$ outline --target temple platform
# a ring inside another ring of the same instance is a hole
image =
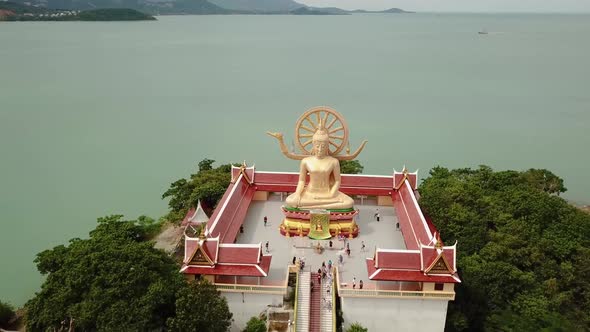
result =
[[[353,277],[360,280],[367,275],[366,258],[373,257],[375,247],[405,250],[406,246],[401,232],[395,227],[398,220],[393,207],[389,206],[378,206],[376,200],[364,199],[361,205],[361,200],[355,200],[355,207],[359,212],[356,221],[360,230],[357,238],[341,240],[335,237],[331,239],[333,248],[329,247],[329,240],[313,240],[303,236],[284,237],[280,232],[280,227],[285,217],[281,208],[284,204],[279,194],[271,194],[267,201],[253,201],[250,205],[244,220],[244,233],[239,233],[237,237],[237,243],[262,243],[262,247],[269,240],[269,251],[273,256],[268,276],[263,282],[267,284],[279,283],[287,278],[286,266],[292,263],[293,257],[305,259],[305,270],[314,271],[321,267],[322,263],[331,260],[336,265],[340,253],[344,257],[344,263],[339,268],[340,280],[350,283]],[[350,244],[351,254],[349,258],[345,252],[345,242]],[[314,248],[318,243],[325,249],[319,254]],[[373,217],[377,208],[381,217],[379,222]],[[372,282],[364,279],[365,287],[371,287]],[[264,215],[268,218],[267,226],[263,225]],[[365,244],[365,250],[361,251],[363,240]]]

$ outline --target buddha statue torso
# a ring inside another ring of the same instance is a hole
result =
[[[302,160],[300,166],[300,177],[297,189],[295,193],[287,197],[286,204],[291,207],[307,209],[323,208],[326,209],[343,209],[352,208],[353,204],[353,199],[346,195],[338,191],[340,184],[340,167],[339,162],[336,158],[326,155],[319,155],[307,157]],[[305,184],[307,174],[309,174],[309,184]]]

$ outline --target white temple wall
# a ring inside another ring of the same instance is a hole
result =
[[[359,323],[372,332],[403,331],[424,331],[435,332],[444,330],[448,301],[444,300],[403,299],[342,297],[341,300],[345,329],[355,322]]]
[[[258,317],[261,312],[266,311],[269,305],[274,306],[281,306],[283,302],[283,295],[243,293],[238,293],[222,292],[222,294],[227,300],[230,312],[233,314],[233,322],[230,329],[231,332],[240,332],[245,328],[246,324],[251,317],[254,316]]]

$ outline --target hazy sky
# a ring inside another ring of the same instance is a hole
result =
[[[590,0],[294,0],[310,6],[325,7],[337,7],[345,9],[359,9],[380,10],[395,7],[413,11],[462,12],[590,12]]]

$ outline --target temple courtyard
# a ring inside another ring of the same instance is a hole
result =
[[[315,271],[330,260],[337,266],[340,274],[340,283],[351,287],[352,280],[356,277],[358,284],[367,274],[365,258],[373,256],[375,247],[406,250],[401,231],[396,229],[397,219],[393,206],[377,206],[375,199],[355,199],[355,208],[359,209],[359,215],[356,221],[360,229],[359,236],[353,239],[340,240],[336,238],[332,238],[333,246],[329,247],[329,240],[314,240],[307,237],[286,237],[280,234],[279,227],[284,217],[281,207],[284,203],[280,194],[272,193],[267,201],[253,201],[250,205],[243,224],[244,233],[238,234],[237,243],[261,243],[265,251],[265,243],[269,241],[269,253],[273,255],[268,277],[261,281],[266,285],[283,283],[287,276],[287,266],[292,263],[294,257],[305,260],[305,271]],[[349,243],[351,251],[350,257],[344,252],[345,242]],[[373,284],[365,278],[363,282],[365,288],[373,288]],[[317,253],[314,247],[319,243],[324,249],[321,253]],[[377,208],[380,216],[379,222],[373,217]],[[343,265],[338,265],[339,255],[343,255]],[[263,222],[265,215],[268,219],[266,227]],[[366,246],[363,252],[362,248],[362,240]]]

